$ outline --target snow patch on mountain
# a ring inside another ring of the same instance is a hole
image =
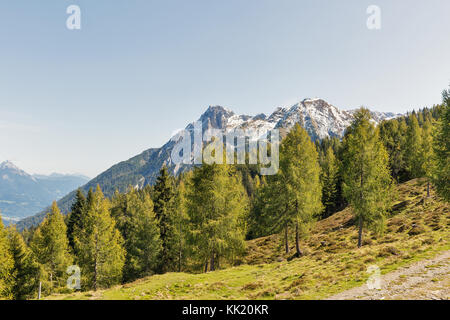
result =
[[[305,99],[287,108],[283,107],[279,107],[268,117],[264,114],[259,114],[255,116],[243,115],[238,115],[229,109],[219,106],[210,106],[200,118],[204,130],[211,128],[220,129],[227,131],[231,131],[237,129],[247,130],[249,132],[259,130],[262,132],[271,130],[277,128],[282,128],[288,131],[297,123],[303,126],[308,132],[313,140],[329,137],[343,137],[346,129],[352,122],[355,110],[345,111],[334,106],[322,99],[317,98],[315,99]],[[371,111],[374,123],[378,123],[383,120],[390,119],[400,116],[402,114],[387,113],[375,111]],[[193,124],[191,124],[186,128],[192,130]]]

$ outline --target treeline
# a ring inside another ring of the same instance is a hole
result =
[[[66,283],[71,275],[67,273],[69,265],[80,267],[81,290],[94,290],[132,281],[152,274],[178,271],[197,272],[217,269],[222,264],[233,264],[236,258],[244,253],[245,245],[246,216],[249,206],[248,197],[242,183],[242,176],[232,166],[220,165],[205,165],[177,178],[170,176],[166,168],[162,168],[155,185],[140,190],[130,187],[128,192],[123,194],[116,192],[111,199],[106,198],[98,185],[95,191],[91,189],[86,196],[79,190],[70,212],[66,217],[62,215],[55,201],[43,222],[36,228],[26,230],[20,235],[14,227],[5,228],[0,225],[0,257],[1,273],[0,291],[3,297],[17,299],[36,298],[40,282],[43,295],[67,291]]]
[[[443,105],[413,113],[401,118],[385,121],[376,128],[367,109],[361,108],[355,115],[355,119],[342,140],[334,138],[313,142],[304,129],[297,124],[281,143],[279,173],[272,176],[258,176],[258,167],[245,165],[203,165],[177,177],[170,176],[166,168],[162,168],[154,186],[145,186],[142,190],[130,187],[127,193],[116,192],[111,199],[105,197],[99,186],[86,195],[79,189],[69,214],[64,217],[55,202],[43,222],[37,227],[18,232],[14,227],[4,228],[0,221],[0,297],[15,299],[36,298],[40,283],[43,295],[68,291],[67,281],[80,270],[81,290],[94,290],[128,282],[157,273],[174,272],[206,272],[240,263],[240,257],[245,253],[245,240],[279,232],[283,234],[285,252],[290,252],[289,233],[292,228],[295,235],[295,258],[302,255],[302,239],[306,237],[317,219],[325,218],[348,205],[352,207],[356,224],[359,230],[358,247],[362,245],[364,231],[367,227],[382,233],[392,198],[392,188],[395,183],[418,177],[428,177],[444,200],[449,201],[449,149],[450,97],[446,90]]]

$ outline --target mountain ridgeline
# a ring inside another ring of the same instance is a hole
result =
[[[42,175],[31,175],[22,170],[9,161],[0,163],[0,209],[2,216],[6,223],[10,223],[31,215],[45,208],[55,199],[59,199],[75,188],[79,187],[87,182],[89,178],[79,175],[64,175],[60,174]]]
[[[390,271],[396,258],[395,268],[414,259],[427,258],[421,253],[448,250],[448,172],[450,92],[444,91],[444,104],[377,123],[372,112],[363,107],[352,113],[353,119],[342,137],[315,131],[316,137],[305,128],[316,129],[302,115],[291,121],[286,117],[265,124],[266,128],[280,126],[286,134],[280,144],[278,174],[264,176],[257,173],[257,166],[204,163],[176,177],[172,176],[188,168],[174,166],[168,158],[152,184],[149,172],[124,192],[115,192],[108,200],[99,184],[85,194],[78,189],[68,215],[64,218],[55,200],[46,216],[37,228],[26,228],[20,233],[14,228],[4,228],[0,220],[0,269],[0,297],[7,299],[34,299],[39,291],[46,297],[68,292],[66,267],[76,264],[82,270],[77,295],[92,290],[97,292],[123,284],[159,279],[166,274],[176,275],[175,285],[193,278],[192,274],[219,271],[213,291],[222,292],[229,287],[228,279],[220,278],[221,270],[250,270],[247,264],[292,261],[270,266],[258,265],[259,271],[278,269],[283,266],[296,270],[288,286],[285,277],[280,285],[266,284],[275,290],[268,291],[261,282],[248,279],[232,286],[240,291],[264,290],[247,297],[297,297],[306,299],[317,293],[310,289],[336,286],[338,279],[346,279],[336,289],[342,290],[344,284],[350,287],[367,278],[366,265],[376,263]],[[234,128],[264,119],[263,115],[252,117],[235,116],[231,111],[218,107],[209,109],[200,119],[205,127]],[[175,135],[164,149],[148,152],[147,159],[164,156],[181,135]],[[332,269],[316,271],[316,266],[322,266],[331,260]],[[158,299],[173,298],[173,289],[168,296],[158,290]],[[152,289],[145,292],[134,297],[145,300]],[[184,295],[197,285],[182,286]],[[142,157],[132,161],[144,167],[146,163]],[[298,270],[314,270],[298,276]],[[188,130],[195,129],[199,126],[190,124]],[[344,278],[350,274],[359,278]]]
[[[288,108],[278,107],[270,116],[259,114],[255,116],[237,115],[229,109],[219,106],[210,106],[199,118],[202,124],[203,132],[211,128],[224,130],[243,129],[256,129],[263,130],[280,129],[282,134],[289,132],[297,122],[303,126],[314,141],[330,137],[343,137],[345,130],[353,120],[354,111],[341,110],[321,99],[306,99]],[[176,175],[191,169],[193,165],[175,165],[171,160],[171,152],[176,143],[176,139],[171,139],[160,148],[151,148],[128,160],[116,164],[87,183],[81,188],[86,194],[90,188],[95,189],[99,184],[106,197],[111,197],[115,191],[124,192],[130,185],[141,188],[146,185],[154,183],[161,167],[165,165],[171,174]],[[21,229],[39,224],[44,219],[47,209],[35,215],[25,218],[17,223],[17,228]],[[58,205],[63,213],[68,212],[76,194],[74,190],[59,200]],[[400,116],[399,114],[378,112],[371,112],[373,120],[377,123],[383,120],[390,119]],[[186,130],[193,132],[193,122],[187,125]]]

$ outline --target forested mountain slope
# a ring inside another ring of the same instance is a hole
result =
[[[203,132],[211,128],[224,130],[245,129],[251,129],[270,130],[276,128],[281,129],[285,132],[290,130],[296,123],[300,123],[307,131],[313,140],[321,139],[329,137],[342,137],[346,129],[353,119],[354,111],[345,111],[334,106],[322,99],[306,99],[287,108],[279,107],[271,115],[259,114],[255,116],[239,115],[228,109],[220,106],[210,106],[198,119],[202,124]],[[111,197],[116,189],[123,193],[129,185],[141,187],[149,184],[153,184],[161,167],[166,164],[170,173],[175,175],[191,169],[192,165],[183,165],[177,166],[171,162],[171,151],[176,143],[176,139],[171,139],[160,148],[149,149],[130,159],[119,163],[97,176],[81,188],[86,194],[90,188],[95,189],[98,183],[107,197]],[[43,211],[16,223],[19,229],[39,224],[47,212]],[[73,191],[58,201],[58,205],[62,212],[67,213],[75,196],[75,191]],[[376,123],[386,119],[390,119],[400,116],[399,114],[378,112],[373,111],[371,116]],[[193,132],[193,123],[186,125],[186,130]]]
[[[307,239],[301,243],[305,255],[300,258],[293,258],[294,235],[290,233],[291,253],[285,254],[281,238],[279,234],[247,241],[247,254],[233,266],[227,266],[222,270],[202,274],[170,273],[152,276],[124,285],[101,291],[49,296],[50,299],[238,299],[322,299],[350,288],[363,285],[370,275],[369,267],[379,267],[383,275],[399,268],[424,259],[428,259],[442,252],[450,249],[450,212],[449,205],[438,198],[432,189],[431,197],[427,198],[426,179],[415,179],[396,186],[394,205],[387,220],[387,227],[384,234],[367,233],[362,248],[357,248],[357,228],[352,218],[351,209],[347,208],[317,223]]]

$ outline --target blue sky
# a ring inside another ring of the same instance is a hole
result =
[[[306,97],[321,97],[341,108],[348,109],[364,105],[376,110],[402,112],[439,103],[441,91],[450,84],[450,2],[446,0],[415,1],[409,0],[328,0],[221,0],[141,0],[114,1],[100,0],[54,0],[38,1],[10,0],[0,2],[0,160],[10,159],[25,170],[34,173],[64,172],[85,174],[93,177],[118,162],[129,158],[151,147],[158,147],[168,140],[173,132],[199,117],[209,105],[222,105],[244,114],[270,113],[278,106],[290,105]],[[66,29],[66,8],[73,3],[81,7],[81,30]],[[373,3],[381,8],[381,31],[368,30],[366,9]]]

